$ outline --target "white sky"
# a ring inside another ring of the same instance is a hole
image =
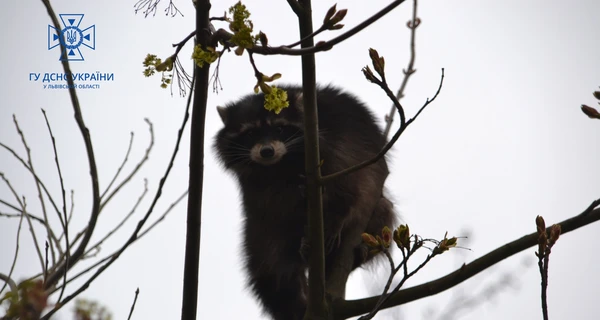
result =
[[[578,108],[583,103],[597,107],[591,94],[600,84],[600,46],[598,42],[600,2],[591,0],[567,2],[529,1],[421,1],[418,12],[422,22],[417,34],[416,74],[410,79],[404,104],[410,116],[436,91],[442,66],[446,71],[445,85],[439,97],[397,143],[390,156],[392,174],[387,184],[402,215],[413,231],[427,238],[441,238],[447,229],[452,236],[470,234],[469,251],[456,250],[437,258],[406,285],[412,286],[443,275],[505,243],[535,230],[534,217],[541,213],[549,225],[575,215],[600,196],[600,122],[587,119]],[[86,61],[71,63],[74,72],[114,73],[115,81],[101,83],[100,89],[78,91],[84,117],[91,133],[99,170],[101,190],[105,188],[121,162],[128,145],[130,130],[136,134],[128,170],[141,158],[149,140],[145,117],[154,123],[155,145],[148,163],[131,184],[102,213],[93,238],[97,240],[117,224],[129,210],[143,189],[143,177],[147,177],[153,192],[167,165],[186,100],[159,88],[159,78],[144,79],[141,62],[148,52],[165,58],[173,52],[171,44],[180,41],[194,29],[194,13],[189,1],[176,1],[186,17],[166,18],[162,11],[168,2],[160,4],[156,17],[146,19],[133,13],[134,1],[53,1],[56,13],[85,13],[82,26],[96,25],[96,50],[81,49]],[[47,14],[40,0],[7,1],[0,13],[0,38],[5,84],[0,87],[0,140],[25,155],[11,117],[16,115],[33,153],[35,168],[58,200],[60,192],[51,145],[40,108],[45,108],[53,128],[66,186],[75,190],[75,212],[70,233],[78,232],[89,219],[91,190],[84,148],[66,90],[44,90],[41,82],[29,81],[29,73],[62,73],[57,50],[47,51]],[[136,287],[141,288],[133,319],[176,319],[180,316],[185,235],[185,205],[180,205],[157,229],[132,247],[81,296],[103,302],[117,319],[126,319]],[[246,290],[240,255],[240,209],[236,182],[217,165],[212,150],[207,147],[200,275],[199,319],[260,319],[260,309]],[[367,48],[374,47],[385,57],[389,83],[399,87],[408,58],[409,31],[405,26],[412,9],[409,1],[368,29],[317,58],[319,83],[332,83],[360,96],[382,120],[391,105],[382,90],[364,80],[360,69],[369,62]],[[459,304],[460,294],[476,295],[511,274],[513,284],[460,319],[540,319],[539,277],[532,248],[447,292],[406,305],[399,314],[411,319],[435,319],[428,311],[442,312]],[[600,284],[596,241],[600,225],[593,225],[562,237],[551,254],[549,294],[550,315],[554,319],[596,319],[600,311],[597,301]],[[222,92],[210,94],[206,133],[208,146],[221,124],[214,107],[251,92],[255,81],[247,58],[228,54],[221,63]],[[246,1],[256,29],[266,33],[272,45],[295,42],[298,35],[296,20],[285,1]],[[40,213],[34,182],[26,171],[9,153],[0,150],[0,169],[27,200],[29,211]],[[153,218],[157,217],[187,186],[187,137]],[[258,68],[266,74],[283,73],[282,82],[300,83],[300,59],[296,57],[257,57]],[[13,257],[18,219],[0,219],[0,272],[7,274]],[[385,6],[389,1],[339,1],[338,8],[349,8],[345,26],[352,27]],[[23,227],[16,279],[41,271],[27,228]],[[377,293],[370,283],[384,281],[386,269],[353,275],[347,296],[355,298]],[[134,218],[112,239],[102,247],[99,257],[110,253],[129,236],[138,221]],[[314,20],[317,25],[334,1],[314,1]],[[214,1],[212,15],[219,16],[235,1]],[[0,198],[15,203],[7,187],[0,184]],[[183,62],[190,68],[191,45],[182,51]],[[317,38],[324,41],[340,33],[330,31]],[[58,318],[68,319],[72,316],[64,310]],[[78,270],[94,259],[84,260]],[[151,203],[148,195],[142,208]]]

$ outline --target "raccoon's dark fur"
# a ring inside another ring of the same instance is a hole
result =
[[[302,90],[296,86],[285,86],[290,106],[277,114],[264,109],[264,98],[263,94],[249,95],[218,110],[225,126],[216,136],[214,146],[223,165],[237,176],[241,188],[245,216],[244,235],[244,247],[249,284],[267,312],[276,320],[302,319],[306,308],[307,280],[305,274],[307,265],[300,252],[307,223],[306,206],[303,189],[304,155]],[[395,221],[392,205],[382,194],[384,182],[388,174],[387,161],[383,158],[376,163],[363,169],[335,180],[324,187],[323,204],[326,247],[326,277],[330,274],[332,262],[342,254],[340,243],[350,250],[355,268],[371,258],[361,240],[361,233],[379,234],[384,225],[392,228]],[[321,169],[323,175],[331,174],[374,157],[384,146],[386,141],[372,114],[353,96],[332,87],[317,88],[320,154],[323,161]]]

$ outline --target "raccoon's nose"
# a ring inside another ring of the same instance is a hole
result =
[[[260,150],[260,154],[262,158],[268,159],[273,157],[275,152],[274,153],[274,148],[271,146],[262,146]]]

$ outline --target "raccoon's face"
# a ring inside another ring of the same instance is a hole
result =
[[[215,147],[219,155],[220,159],[227,168],[239,171],[252,166],[268,167],[280,164],[288,159],[298,156],[303,159],[303,139],[302,124],[289,118],[294,114],[289,112],[277,114],[264,110],[261,103],[258,109],[247,101],[226,107],[218,107],[218,111],[225,126],[216,136]]]

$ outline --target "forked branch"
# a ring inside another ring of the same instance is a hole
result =
[[[387,308],[400,305],[439,293],[451,288],[483,271],[495,264],[506,259],[511,256],[531,247],[538,245],[538,233],[534,232],[504,245],[496,249],[451,273],[445,276],[429,282],[399,291],[390,298],[388,302],[383,305],[383,308]],[[378,296],[356,300],[338,301],[334,304],[335,319],[344,319],[366,313],[373,309],[380,297]],[[561,233],[563,234],[577,229],[600,220],[600,199],[597,199],[585,210],[580,214],[559,223],[561,227]],[[546,232],[550,233],[550,228],[546,228]]]
[[[57,270],[50,275],[45,283],[46,289],[54,286],[67,270],[77,262],[82,257],[94,231],[100,210],[100,194],[96,161],[90,134],[83,118],[80,105],[73,81],[73,77],[67,77],[67,83],[76,122],[80,130],[85,145],[90,171],[90,175],[92,186],[92,208],[87,228],[79,245],[70,258],[70,264],[63,263]],[[46,8],[54,26],[57,30],[61,30],[60,24],[49,0],[41,0]],[[69,75],[72,74],[68,60],[64,59],[61,61],[65,73]],[[61,56],[66,58],[67,54],[64,44],[60,41]]]
[[[438,88],[433,98],[427,100],[415,115],[415,116],[407,121],[405,121],[404,110],[398,100],[390,89],[386,82],[376,79],[373,82],[380,86],[386,93],[393,102],[401,117],[401,122],[400,126],[392,138],[376,156],[361,163],[338,172],[322,177],[320,181],[322,184],[326,184],[330,181],[344,175],[346,175],[366,167],[378,161],[385,156],[385,155],[391,148],[408,126],[415,121],[422,111],[431,103],[436,99],[440,92],[443,85],[444,75],[444,68],[442,68],[440,83]]]

